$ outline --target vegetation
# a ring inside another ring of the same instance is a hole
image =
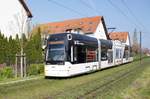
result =
[[[18,54],[20,53],[21,45],[21,40],[17,34],[16,37],[17,38],[12,38],[12,36],[8,37],[10,38],[3,37],[5,36],[0,33],[0,46],[1,44],[0,51],[0,64],[6,63],[7,65],[11,65],[15,64],[15,57],[18,52]],[[36,35],[33,35],[29,38],[27,39],[25,34],[22,34],[23,41],[23,45],[24,51],[27,55],[28,62],[31,64],[34,63],[39,63],[43,62],[42,55],[41,43],[41,39],[40,28],[38,28],[36,32],[35,30],[36,33],[33,33]]]
[[[149,88],[150,84],[150,64],[149,67],[143,72],[142,73],[139,77],[140,78],[138,78],[133,82],[122,92],[120,97],[123,97],[125,99],[150,99],[150,86]]]
[[[138,41],[137,30],[135,29],[134,31],[132,41],[133,39],[132,44],[133,42],[132,46],[132,50],[134,55],[140,53],[140,45]]]
[[[5,67],[2,69],[0,69],[0,79],[11,78],[13,77],[13,71],[12,67]]]
[[[29,64],[32,63],[37,63],[35,64],[40,63],[44,62],[43,61],[42,52],[41,43],[42,45],[41,40],[41,36],[40,31],[41,33],[40,28],[38,28],[37,32],[36,30],[37,34],[36,32],[34,36],[33,34],[30,39],[27,43],[25,48],[25,52],[27,56],[28,61],[27,59],[27,61]]]
[[[36,33],[34,33],[34,35],[31,36],[30,38],[26,38],[26,35],[25,34],[22,34],[22,37],[23,39],[21,40],[18,35],[16,35],[16,38],[12,38],[12,36],[9,37],[9,38],[4,37],[4,35],[1,34],[0,32],[0,45],[2,46],[0,47],[0,69],[3,69],[2,67],[5,67],[5,66],[11,66],[11,68],[13,68],[15,66],[16,54],[20,54],[20,51],[21,51],[21,42],[23,46],[24,53],[26,54],[27,64],[28,65],[28,68],[30,68],[30,64],[39,64],[39,65],[34,65],[37,66],[36,68],[39,68],[38,66],[41,66],[42,68],[41,70],[38,70],[36,72],[39,74],[39,73],[43,72],[43,70],[42,70],[44,67],[43,67],[40,65],[40,63],[43,63],[42,48],[41,48],[41,35],[40,32],[41,32],[39,28],[37,29],[37,31],[35,31]],[[29,69],[29,71],[27,71],[29,73],[28,75],[31,75],[35,73],[35,69],[34,70],[33,69],[31,70]],[[33,68],[35,66],[31,65],[31,68]],[[2,75],[0,75],[0,78],[3,78]],[[5,71],[5,68],[4,68],[4,70],[1,70],[1,71]],[[31,73],[32,70],[33,70],[34,73]],[[14,74],[11,75],[14,76]],[[24,41],[22,42],[22,41]],[[14,71],[13,69],[12,69]],[[4,66],[5,65],[5,66]]]
[[[27,74],[30,75],[34,75],[43,74],[44,72],[44,64],[32,64],[28,67],[27,72],[28,70]]]
[[[3,37],[5,36],[0,33],[0,46],[1,44],[0,51],[0,64],[6,63],[6,65],[11,65],[15,63],[15,58],[16,52],[17,54],[20,50],[20,47],[19,42],[18,35],[16,35],[17,38],[16,39],[12,39],[11,35],[8,40],[6,37]]]
[[[0,98],[17,99],[30,99],[34,98],[41,99],[75,99],[80,98],[91,99],[95,98],[100,99],[126,99],[126,96],[130,96],[133,92],[131,93],[128,91],[133,90],[131,86],[133,86],[134,82],[139,79],[144,79],[138,77],[142,77],[144,76],[139,76],[141,75],[149,73],[150,65],[150,58],[146,58],[144,59],[143,60],[142,65],[143,66],[139,65],[139,61],[137,61],[127,64],[104,70],[100,71],[90,74],[71,78],[65,79],[42,79],[33,80],[22,82],[20,82],[12,84],[0,85]],[[136,99],[143,99],[144,95],[145,94],[146,94],[146,98],[149,97],[149,76],[148,75],[143,78],[147,79],[144,89],[141,92],[139,89],[139,93],[135,94],[141,96],[142,93],[143,97]],[[129,99],[135,99],[132,95]],[[144,83],[144,81],[141,82]],[[139,87],[142,88],[142,87],[143,86]]]

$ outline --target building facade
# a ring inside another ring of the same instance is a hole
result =
[[[1,0],[0,3],[0,13],[1,11],[0,20],[0,30],[2,34],[7,37],[12,36],[14,38],[17,33],[19,36],[20,37],[22,33],[23,33],[27,34],[29,30],[30,21],[32,17],[32,15],[25,2],[25,0]]]

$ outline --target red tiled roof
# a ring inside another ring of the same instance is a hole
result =
[[[67,31],[65,30],[74,29],[80,29],[84,32],[82,33],[94,33],[96,30],[98,25],[102,20],[104,23],[104,20],[102,16],[96,16],[94,17],[90,17],[77,19],[67,20],[60,22],[54,22],[40,25],[42,30],[46,30],[49,34],[56,33],[63,33]]]
[[[113,40],[118,40],[124,42],[126,42],[127,38],[129,35],[129,33],[127,32],[111,32],[113,33],[109,33],[109,38]]]
[[[26,11],[28,17],[32,18],[33,17],[32,14],[26,4],[24,0],[19,0],[19,1],[22,5]]]

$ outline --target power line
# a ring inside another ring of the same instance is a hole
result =
[[[82,0],[80,0],[84,6],[85,6],[90,9],[93,9],[89,4]]]
[[[132,21],[121,9],[110,0],[107,1],[119,12],[126,18],[128,19],[128,23],[129,22],[137,27],[139,27],[136,23],[132,22],[130,21]]]
[[[95,8],[94,8],[83,0],[80,0],[82,3],[84,5],[88,8],[92,9],[97,13],[102,13],[100,11]]]
[[[147,28],[143,25],[141,21],[139,21],[135,14],[133,12],[128,6],[124,0],[121,0],[121,1],[128,10],[129,12],[139,25],[140,25],[147,30]]]
[[[96,12],[96,14],[100,13],[96,8],[96,6],[94,2],[92,1],[94,0],[89,0],[91,1],[88,0],[90,4],[92,7]]]
[[[66,9],[79,15],[88,16],[75,10],[69,7],[57,2],[53,0],[47,0],[54,4],[56,4],[56,5]]]

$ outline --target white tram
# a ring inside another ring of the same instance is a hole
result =
[[[108,40],[98,39],[91,37],[83,35],[70,33],[61,33],[59,34],[53,34],[48,37],[47,42],[45,56],[45,77],[68,77],[85,73],[102,69],[125,63],[130,62],[133,60],[131,56],[130,49],[131,51],[130,47],[124,44],[123,44],[119,41],[114,41]]]

